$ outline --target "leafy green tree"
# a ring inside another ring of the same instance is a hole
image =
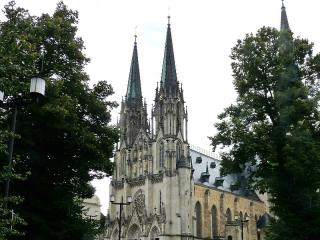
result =
[[[285,30],[281,31],[269,28],[261,28],[256,35],[248,34],[244,40],[238,40],[237,44],[232,50],[231,54],[234,85],[238,95],[236,103],[226,108],[224,112],[218,116],[219,122],[215,124],[218,132],[211,140],[214,147],[221,146],[225,149],[222,154],[222,174],[239,172],[251,167],[250,181],[253,187],[262,192],[267,192],[271,194],[272,210],[277,217],[271,225],[268,238],[274,240],[294,239],[305,240],[320,239],[320,197],[319,193],[320,181],[320,142],[319,93],[320,55],[313,55],[312,46],[307,40],[293,37],[291,32]]]
[[[23,199],[19,196],[10,196],[6,198],[0,195],[0,240],[4,240],[11,236],[21,236],[23,233],[15,228],[18,225],[25,224],[24,220],[20,217],[18,213],[14,211],[14,207],[21,203]],[[26,178],[20,174],[18,174],[13,171],[9,171],[8,166],[4,164],[0,164],[0,185],[4,185],[7,179],[10,178],[10,180],[22,180]],[[6,144],[10,135],[8,131],[0,130],[0,155],[1,159],[6,157]],[[9,203],[12,207],[10,208],[6,207]],[[2,120],[0,117],[0,121]]]
[[[89,60],[83,53],[84,47],[82,39],[77,34],[78,13],[67,8],[63,3],[59,2],[53,15],[44,14],[40,17],[32,16],[24,9],[15,6],[15,2],[11,1],[4,8],[6,20],[0,23],[0,88],[4,89],[7,97],[7,102],[17,102],[20,93],[24,93],[23,101],[19,101],[19,111],[17,121],[17,133],[20,137],[15,140],[14,152],[19,158],[14,158],[14,171],[22,173],[29,172],[31,173],[25,181],[13,181],[10,186],[10,195],[19,195],[25,200],[16,209],[28,224],[19,228],[25,235],[16,239],[25,239],[40,240],[53,239],[57,240],[82,239],[85,234],[95,233],[95,224],[82,217],[81,199],[91,197],[95,191],[88,183],[94,178],[99,178],[111,174],[113,166],[109,159],[113,154],[113,147],[118,139],[118,132],[116,128],[109,125],[111,117],[110,112],[112,108],[117,106],[116,102],[109,101],[108,97],[113,93],[112,87],[104,80],[89,88],[89,78],[84,69]],[[31,77],[38,73],[43,63],[43,70],[40,74],[46,81],[46,96],[42,98],[27,95]],[[7,109],[2,112],[3,122],[0,129],[7,129],[11,118],[11,112]],[[6,161],[1,154],[1,165]],[[44,55],[44,62],[38,61]]]

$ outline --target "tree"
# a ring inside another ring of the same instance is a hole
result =
[[[5,197],[0,196],[0,240],[7,239],[7,237],[15,235],[20,234],[20,233],[10,226],[13,226],[19,223],[23,223],[23,220],[20,218],[15,218],[15,221],[13,221],[13,214],[12,210],[5,207],[5,202],[10,202],[10,203],[15,205],[20,203],[21,202],[21,198],[14,196],[13,196],[8,199],[4,198]],[[4,184],[8,176],[12,179],[17,178],[18,178],[18,176],[14,174],[9,174],[8,170],[5,165],[0,171],[0,181],[1,185]],[[4,131],[0,131],[0,155],[4,155],[5,153],[5,143],[7,139],[7,133]]]
[[[214,149],[219,146],[225,149],[222,155],[222,174],[240,172],[251,166],[252,171],[249,177],[252,187],[262,192],[267,192],[271,194],[272,210],[277,217],[272,223],[268,238],[273,240],[280,239],[318,239],[320,235],[320,197],[319,193],[320,181],[320,141],[319,94],[320,54],[313,56],[312,45],[306,39],[294,38],[291,32],[286,30],[279,31],[269,28],[261,28],[256,35],[247,34],[244,40],[238,40],[237,44],[232,50],[231,54],[234,85],[238,95],[236,103],[226,108],[224,112],[218,116],[219,120],[215,125],[218,131],[216,135],[210,138]]]
[[[67,8],[62,2],[58,3],[53,15],[44,14],[40,17],[32,16],[25,9],[17,7],[13,1],[4,6],[4,10],[7,20],[0,23],[0,88],[4,89],[7,96],[15,96],[6,100],[12,101],[18,97],[18,93],[27,93],[31,77],[39,73],[40,66],[44,65],[40,74],[46,81],[47,86],[45,98],[33,98],[25,94],[19,105],[19,111],[17,121],[17,133],[20,137],[16,139],[14,151],[19,158],[14,158],[14,171],[22,173],[28,172],[32,174],[24,181],[10,183],[10,195],[19,195],[25,199],[15,210],[20,213],[28,224],[19,228],[26,234],[18,239],[44,240],[49,239],[81,239],[86,235],[95,231],[93,222],[82,218],[82,199],[92,197],[94,190],[89,183],[94,178],[99,178],[111,174],[113,166],[109,159],[113,156],[113,145],[118,141],[118,132],[116,128],[109,125],[111,117],[110,110],[118,104],[107,99],[113,92],[112,87],[104,80],[89,88],[89,76],[85,73],[84,69],[89,60],[83,53],[84,47],[82,39],[76,36],[78,19],[78,13]],[[12,113],[8,110],[4,110],[1,129],[7,129]],[[44,62],[39,61],[44,55]]]

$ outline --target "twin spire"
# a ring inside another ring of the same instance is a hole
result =
[[[168,16],[168,22],[165,47],[163,62],[161,79],[160,86],[164,87],[166,90],[174,92],[177,89],[178,85],[174,55],[172,39],[171,31],[170,16]],[[142,100],[142,96],[140,76],[138,57],[137,48],[136,35],[135,33],[135,37],[133,53],[131,64],[126,97],[128,101],[137,100]],[[284,5],[284,0],[282,0],[280,30],[290,30],[286,9]]]
[[[177,89],[178,85],[173,48],[170,23],[170,16],[168,16],[168,23],[166,39],[164,56],[162,70],[162,74],[160,83],[165,89],[169,91],[173,91]],[[140,99],[142,100],[142,96],[140,76],[138,56],[137,47],[137,43],[136,41],[137,35],[135,34],[134,46],[131,64],[129,77],[128,81],[126,97],[127,101],[130,102],[136,101]]]

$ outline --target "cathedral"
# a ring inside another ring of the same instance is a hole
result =
[[[110,204],[103,239],[118,240],[160,240],[189,239],[262,240],[265,236],[265,228],[270,218],[267,196],[262,196],[248,188],[246,172],[221,177],[219,170],[221,160],[212,154],[189,144],[188,139],[188,112],[186,108],[182,85],[177,78],[170,21],[170,17],[167,28],[162,71],[160,84],[156,86],[154,105],[151,110],[150,119],[147,113],[147,104],[143,100],[140,77],[137,44],[135,39],[126,94],[121,104],[119,127],[120,131],[120,142],[116,149],[114,159],[115,165],[110,188]],[[281,29],[289,29],[285,8],[282,5],[281,22]]]

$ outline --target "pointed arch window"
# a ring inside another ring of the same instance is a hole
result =
[[[201,210],[201,206],[199,202],[197,202],[195,206],[195,210],[196,224],[196,235],[197,237],[201,237],[202,233],[202,227],[201,220],[202,222]]]
[[[232,221],[231,210],[228,208],[226,212],[226,217],[227,223],[230,223]]]
[[[208,208],[209,198],[209,193],[210,195],[209,190],[206,190],[204,196],[204,206],[206,210]]]
[[[178,163],[180,161],[181,155],[181,147],[179,142],[177,142],[176,147],[176,162]]]
[[[126,154],[124,153],[122,153],[121,158],[121,166],[120,171],[122,175],[125,175],[126,173]]]
[[[218,222],[217,213],[217,208],[213,205],[211,209],[211,220],[212,234],[212,238],[215,238],[213,237],[218,236],[218,224],[217,226]]]
[[[164,146],[163,142],[161,142],[159,152],[159,164],[160,168],[163,168],[164,166]]]

